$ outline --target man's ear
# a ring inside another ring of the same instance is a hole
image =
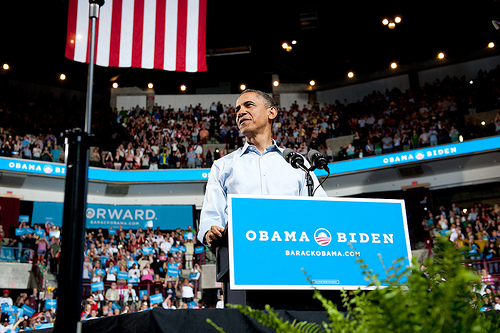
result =
[[[278,112],[276,107],[272,107],[268,108],[268,115],[269,119],[274,120],[277,116]]]

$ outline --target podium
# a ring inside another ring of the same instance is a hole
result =
[[[344,198],[331,198],[232,195],[228,197],[228,245],[217,248],[217,281],[224,283],[225,303],[248,305],[262,310],[267,303],[278,310],[322,310],[321,304],[312,298],[314,289],[322,290],[323,295],[335,302],[340,304],[340,289],[373,289],[366,280],[358,260],[362,259],[374,273],[378,273],[381,281],[385,276],[385,267],[391,266],[396,259],[404,258],[399,264],[406,266],[411,264],[411,252],[404,204],[403,200]]]

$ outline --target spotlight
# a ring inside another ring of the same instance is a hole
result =
[[[439,52],[437,56],[439,60],[440,59],[444,59],[445,55],[443,52]]]
[[[66,79],[66,75],[63,73],[61,73],[59,77],[60,80],[63,81]]]
[[[182,84],[180,87],[180,90],[183,92],[185,92],[187,89],[186,85]]]
[[[396,69],[398,66],[399,65],[395,62],[392,62],[390,65],[390,66],[392,69]]]
[[[274,87],[278,87],[279,86],[279,82],[280,81],[277,80],[273,81],[273,85]]]
[[[147,85],[149,89],[153,89],[154,86],[153,83],[149,82],[151,83],[147,83],[149,84]]]
[[[245,84],[241,84],[240,86],[240,90],[243,91],[246,89],[246,85]]]
[[[311,85],[309,86],[315,86],[316,82],[314,80],[310,80],[309,84]]]
[[[354,76],[354,74],[351,70],[350,73],[349,71],[347,75],[348,77],[349,78],[353,78]]]
[[[488,48],[494,48],[495,47],[495,43],[494,42],[490,42],[489,44],[488,42]]]
[[[114,89],[117,89],[119,86],[117,82],[115,82],[112,84],[112,88]]]
[[[4,70],[9,70],[10,68],[9,64],[5,63],[4,63],[2,67]]]

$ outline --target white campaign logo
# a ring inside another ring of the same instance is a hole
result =
[[[323,228],[320,228],[316,230],[314,234],[314,238],[317,244],[322,246],[326,246],[329,244],[330,244],[332,238],[330,233],[327,229]]]

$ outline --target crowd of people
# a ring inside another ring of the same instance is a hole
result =
[[[179,229],[166,231],[154,230],[149,224],[145,229],[125,230],[120,224],[118,229],[88,229],[85,236],[84,251],[83,276],[85,295],[82,301],[81,320],[147,310],[158,306],[166,309],[205,308],[205,302],[197,296],[200,289],[201,265],[205,264],[205,247],[197,241],[196,232],[189,227],[185,230]],[[44,225],[35,225],[32,229],[26,222],[21,222],[16,229],[16,234],[3,248],[13,248],[18,250],[15,259],[21,262],[28,262],[28,258],[21,255],[27,251],[34,253],[30,258],[39,268],[57,274],[59,263],[61,229],[49,221]],[[28,329],[43,328],[45,324],[53,324],[58,310],[46,306],[45,299],[39,299],[39,292],[35,289],[30,297],[22,293],[14,304],[8,296],[10,290],[5,290],[0,302],[1,306],[16,306],[12,309],[4,311],[1,318],[2,329]],[[20,308],[24,309],[24,315],[18,312]]]
[[[435,214],[424,204],[426,215],[421,222],[426,236],[427,247],[432,247],[433,239],[439,236],[447,237],[455,246],[462,256],[465,264],[470,266],[480,277],[482,284],[476,291],[482,297],[485,304],[484,311],[495,310],[500,312],[500,295],[499,291],[500,265],[500,208],[499,204],[492,205],[477,203],[470,207],[460,207],[453,203],[448,207],[441,206]]]
[[[317,149],[332,161],[362,157],[430,146],[500,134],[500,115],[498,114],[485,125],[466,119],[464,115],[496,109],[500,104],[500,66],[489,71],[480,71],[475,79],[471,81],[456,77],[449,77],[403,92],[397,89],[375,92],[354,103],[337,100],[334,104],[294,105],[281,107],[274,125],[274,138],[281,147],[291,148],[306,156],[308,149]],[[89,162],[91,166],[122,170],[143,169],[192,168],[211,167],[213,161],[242,145],[244,140],[239,134],[235,120],[236,114],[233,106],[213,102],[211,106],[192,105],[176,110],[170,106],[155,106],[148,110],[138,106],[101,115],[95,126],[109,126],[100,135],[108,135],[99,146],[92,149]],[[34,135],[22,128],[16,128],[16,122],[11,122],[11,126],[0,127],[2,155],[37,160],[62,162],[61,141],[50,126],[43,134]],[[326,139],[340,136],[352,136],[352,142],[340,147],[329,147]],[[208,142],[224,143],[227,149],[215,150],[203,146]],[[4,117],[13,114],[8,112],[0,112]],[[337,148],[341,151],[334,156]]]
[[[161,294],[164,301],[163,306],[170,302],[170,307],[176,307],[191,306],[200,287],[201,265],[205,264],[205,247],[196,240],[196,232],[189,227],[187,231],[179,229],[169,232],[164,232],[150,228],[146,230],[139,229],[135,232],[131,229],[126,231],[120,226],[115,233],[107,234],[101,229],[88,231],[85,242],[83,278],[92,284],[102,282],[111,283],[111,288],[118,287],[117,292],[110,296],[108,290],[103,295],[103,290],[92,290],[90,297],[94,297],[97,302],[104,302],[113,301],[122,306],[128,305],[128,311],[140,310],[142,303],[147,302],[148,308],[157,304],[148,301],[151,295],[146,295],[145,299],[139,296],[139,292],[135,293],[138,283],[150,283],[150,294]],[[182,276],[183,269],[191,272],[187,278]],[[134,290],[134,294],[130,296],[125,288],[128,284],[129,290]]]

